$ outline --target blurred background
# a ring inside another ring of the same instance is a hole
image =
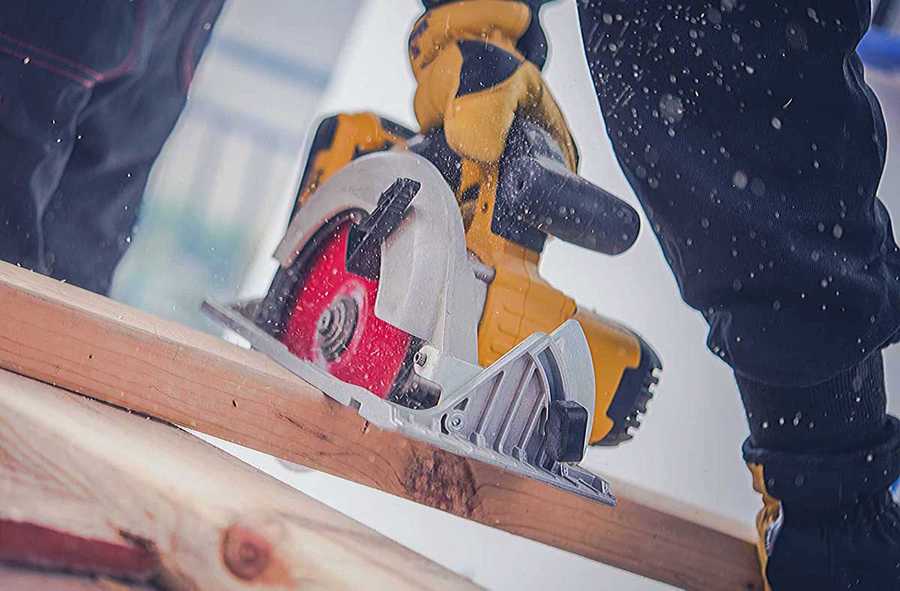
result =
[[[200,329],[215,329],[199,312],[200,302],[208,295],[231,300],[249,277],[266,238],[286,222],[307,132],[319,113],[349,31],[364,0],[323,0],[296,2],[288,0],[234,0],[227,3],[193,83],[189,102],[153,171],[133,243],[115,278],[112,297]],[[267,259],[273,246],[264,251]]]
[[[132,248],[117,273],[112,296],[130,304],[201,329],[217,332],[199,313],[199,302],[208,295],[223,299],[264,293],[275,267],[269,258],[284,229],[295,192],[307,134],[320,116],[340,111],[372,110],[413,127],[413,81],[406,58],[406,35],[420,12],[419,0],[230,0],[220,20],[191,91],[189,104],[153,173]],[[679,499],[696,518],[699,508],[716,514],[714,526],[752,538],[752,518],[759,504],[738,449],[747,432],[730,370],[705,350],[705,325],[700,316],[681,303],[675,283],[649,230],[629,253],[611,259],[553,241],[547,250],[541,272],[583,304],[638,329],[659,351],[666,365],[657,396],[635,441],[617,450],[592,450],[585,463],[606,475]],[[623,591],[670,588],[599,564],[318,473],[290,471],[271,457],[216,441],[234,454],[488,588],[520,590],[585,586]],[[543,22],[552,46],[545,74],[570,123],[582,154],[582,175],[638,206],[611,153],[580,44],[574,0],[562,0],[543,9]],[[869,80],[881,98],[890,128],[900,133],[900,53],[891,29],[897,26],[896,10],[881,2],[880,25],[861,50],[867,63]],[[892,150],[880,195],[892,210],[900,212],[900,168]],[[889,386],[900,390],[900,348],[888,353]],[[893,409],[900,410],[900,397],[894,395]]]

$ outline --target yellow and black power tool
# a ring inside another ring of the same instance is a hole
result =
[[[586,336],[592,361],[596,394],[588,441],[592,445],[614,446],[631,439],[652,396],[662,364],[653,349],[636,333],[581,306],[539,276],[538,265],[548,235],[604,254],[619,254],[631,246],[639,233],[639,215],[623,201],[569,171],[550,134],[523,118],[514,123],[503,160],[496,170],[485,170],[482,165],[460,160],[448,146],[439,128],[423,136],[370,113],[336,115],[323,120],[314,135],[295,208],[295,214],[336,173],[361,156],[384,151],[410,151],[423,156],[437,167],[456,197],[465,232],[465,245],[477,274],[486,287],[477,330],[477,356],[479,365],[488,367],[533,333],[550,333],[571,318],[578,321]],[[268,327],[295,355],[312,360],[314,347],[306,333],[328,334],[341,342],[341,335],[332,335],[322,325],[340,316],[357,333],[364,331],[383,348],[375,355],[373,347],[358,345],[354,351],[329,351],[319,365],[338,378],[362,386],[381,397],[408,405],[427,406],[401,387],[417,360],[417,340],[391,330],[376,318],[365,326],[357,312],[336,306],[323,316],[317,308],[302,304],[316,299],[322,279],[336,272],[321,261],[327,258],[327,247],[321,247],[316,261],[299,260],[280,270],[259,313],[258,323]],[[389,354],[384,354],[384,343],[396,343]]]

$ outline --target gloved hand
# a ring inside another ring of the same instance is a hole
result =
[[[510,129],[517,115],[535,122],[548,131],[558,144],[570,169],[575,172],[577,165],[577,151],[561,111],[541,77],[540,71],[546,52],[544,37],[537,21],[537,13],[526,3],[510,0],[465,0],[442,4],[427,11],[416,24],[410,37],[409,52],[412,68],[418,84],[414,104],[416,116],[423,133],[442,126],[448,146],[463,159],[489,164],[498,163],[505,151]]]

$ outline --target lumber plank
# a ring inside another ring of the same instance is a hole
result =
[[[0,499],[0,560],[53,569],[113,576],[140,583],[155,582],[164,588],[206,591],[373,588],[386,589],[477,589],[474,584],[172,425],[137,415],[0,369]]]
[[[565,550],[686,589],[720,590],[762,589],[753,543],[654,507],[666,505],[621,496],[614,510],[475,461],[463,459],[370,426],[352,410],[338,405],[262,355],[13,266],[0,264],[0,367],[206,433]]]

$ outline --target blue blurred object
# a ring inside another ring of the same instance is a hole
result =
[[[859,45],[857,50],[866,67],[889,71],[900,70],[900,35],[882,28],[872,27]]]

